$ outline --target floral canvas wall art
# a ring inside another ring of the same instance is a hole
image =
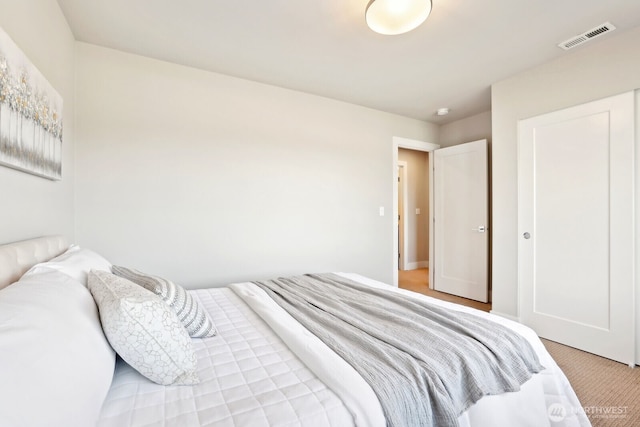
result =
[[[5,32],[0,27],[0,165],[6,166],[53,180],[60,180],[62,176],[62,98]]]

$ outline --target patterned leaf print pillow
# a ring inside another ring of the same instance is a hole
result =
[[[92,270],[88,277],[88,286],[98,307],[103,330],[110,344],[119,356],[140,373],[154,382],[164,385],[190,385],[199,383],[196,372],[197,362],[191,339],[173,311],[156,295],[130,281],[107,272]]]

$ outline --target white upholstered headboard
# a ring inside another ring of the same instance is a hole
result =
[[[16,281],[32,266],[40,262],[46,261],[64,252],[69,246],[67,240],[62,236],[57,235],[37,238],[1,245],[0,246],[0,289],[5,287]]]

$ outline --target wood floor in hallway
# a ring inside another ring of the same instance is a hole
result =
[[[410,270],[398,270],[398,282],[400,288],[409,290],[420,293],[435,298],[471,307],[488,312],[491,310],[491,303],[483,303],[430,289],[428,284],[429,278],[429,272],[428,268],[420,268],[422,269]]]

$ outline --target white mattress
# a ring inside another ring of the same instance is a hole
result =
[[[371,394],[362,391],[366,384],[358,386],[353,379],[354,368],[341,366],[324,350],[319,347],[309,332],[300,333],[301,326],[274,303],[261,300],[261,295],[249,283],[232,285],[236,293],[227,287],[192,291],[211,315],[219,332],[217,337],[193,340],[197,353],[200,384],[192,387],[178,386],[164,387],[151,382],[140,375],[122,361],[118,362],[112,386],[103,407],[99,426],[251,426],[350,426],[355,424],[367,426],[384,424],[384,420],[376,419],[381,412],[377,400],[371,402]],[[579,411],[580,405],[566,378],[533,331],[517,323],[468,308],[396,289],[361,276],[345,274],[345,276],[372,286],[384,287],[457,310],[472,312],[510,327],[525,336],[532,344],[546,369],[525,384],[520,392],[482,398],[459,418],[461,427],[527,426],[582,427],[590,425],[586,416]],[[567,411],[561,421],[555,415],[553,425],[548,413],[560,404]],[[243,295],[255,312],[238,296]]]
[[[193,340],[198,359],[199,384],[195,386],[163,386],[155,384],[140,375],[122,360],[118,361],[112,385],[102,409],[99,426],[121,427],[128,426],[173,426],[177,427],[208,426],[342,426],[353,425],[352,417],[339,398],[320,381],[286,346],[262,320],[228,288],[191,291],[209,312],[218,330],[217,337]]]

